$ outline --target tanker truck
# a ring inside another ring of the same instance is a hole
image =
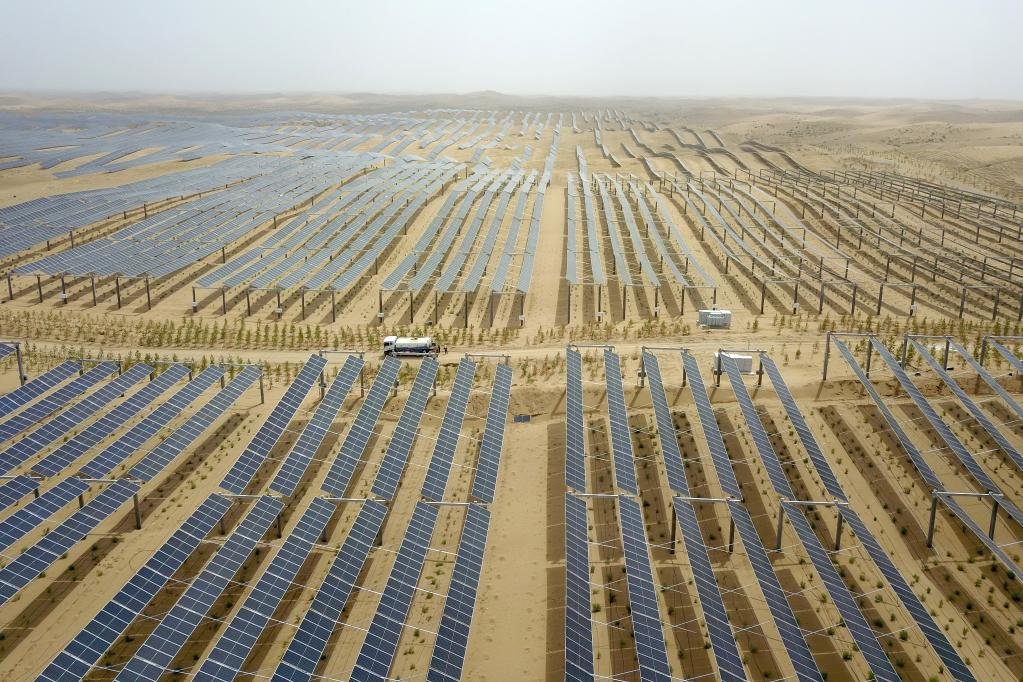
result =
[[[406,337],[388,336],[383,338],[383,356],[418,356],[435,355],[439,353],[439,346],[432,337]]]

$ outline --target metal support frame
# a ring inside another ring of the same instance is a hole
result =
[[[993,309],[992,320],[997,319],[998,306],[1000,295],[1000,289],[994,285],[964,285],[961,294],[958,316],[959,320],[964,318],[966,299],[969,291],[989,290],[994,288],[995,292],[995,296]]]
[[[676,495],[672,498],[694,503],[719,503],[742,502],[741,498],[729,497],[704,497]],[[671,536],[669,550],[669,554],[674,555],[676,546],[677,519],[674,505],[672,505]],[[729,530],[727,548],[727,553],[732,553],[734,549],[735,530],[736,531],[734,519],[729,515]]]
[[[823,500],[819,501],[811,500],[793,500],[784,498],[780,500],[776,528],[776,542],[774,551],[780,553],[782,546],[782,542],[783,524],[786,504],[797,506],[810,507],[824,507],[833,506],[837,508],[848,506],[848,502],[839,500]],[[841,535],[843,528],[844,520],[839,509],[836,525],[835,546],[834,551],[838,551],[841,546]]]
[[[18,368],[18,373],[20,385],[24,385],[27,381],[28,378],[24,370],[24,360],[22,352],[22,342],[14,340],[0,340],[0,344],[14,346]]]
[[[979,499],[990,498],[992,502],[992,507],[988,531],[988,537],[994,541],[994,537],[998,511],[1000,504],[1000,500],[1004,498],[1003,493],[988,492],[984,493],[970,492],[955,492],[932,490],[931,494],[932,500],[929,518],[926,547],[933,548],[933,537],[935,531],[938,501],[943,498],[962,497],[973,497]]]
[[[322,349],[317,352],[321,356],[328,354],[336,354],[355,355],[364,360],[365,355],[365,351],[361,351],[352,349]],[[360,397],[365,397],[365,391],[364,376],[365,368],[364,365],[360,370],[359,374],[360,392]],[[321,399],[325,396],[326,384],[324,373],[320,372],[320,383]]]
[[[981,341],[981,351],[979,359],[979,364],[983,365],[985,361],[988,347],[988,340],[998,342],[1023,342],[1023,336],[1005,336],[985,335]]]

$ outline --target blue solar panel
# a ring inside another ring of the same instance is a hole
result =
[[[334,504],[318,497],[311,503],[239,608],[193,679],[209,681],[221,680],[226,681],[234,680],[241,671],[246,659],[284,597],[336,509]]]
[[[585,501],[568,493],[565,498],[566,534],[566,600],[565,623],[565,679],[574,682],[592,682],[594,675],[591,611],[587,513]]]
[[[450,585],[439,624],[436,642],[426,680],[434,682],[459,681],[462,676],[462,671],[476,599],[491,513],[482,507],[472,505],[467,512]]]
[[[231,506],[231,500],[215,494],[209,496],[189,518],[170,537],[129,580],[121,589],[54,659],[38,678],[50,682],[69,682],[83,679],[104,654],[121,636],[147,605],[168,582],[220,520]]]
[[[838,339],[833,338],[832,342],[851,368],[883,417],[891,430],[895,433],[902,447],[925,482],[935,491],[944,491],[943,485],[915,445],[909,438],[889,408],[853,357],[847,346]],[[979,541],[1012,572],[1017,575],[1023,574],[1014,560],[981,529],[972,518],[953,498],[945,497],[942,502],[959,520],[973,532]]]
[[[857,645],[877,679],[895,681],[899,678],[849,590],[835,568],[828,553],[803,515],[801,507],[791,505],[783,501],[783,505],[797,534]],[[722,365],[728,377],[759,455],[778,494],[785,499],[794,499],[793,492],[745,385],[738,367],[734,360],[726,355],[721,355]]]
[[[934,430],[945,444],[956,456],[964,467],[986,492],[1002,493],[1001,489],[969,451],[948,425],[941,418],[885,346],[872,337],[871,342],[882,359],[892,371],[900,385],[906,392]],[[1023,512],[1008,498],[1004,496],[999,499],[999,505],[1018,523],[1023,524]]]
[[[620,491],[638,494],[633,451],[623,388],[620,363],[618,356],[610,350],[605,350],[604,355],[607,393],[607,408],[610,422],[611,442],[616,484]]]
[[[754,572],[790,658],[798,679],[802,682],[820,682],[822,678],[806,639],[806,634],[800,629],[780,582],[747,509],[738,499],[741,495],[741,490],[736,479],[695,357],[688,353],[682,353],[683,362],[708,447],[712,454],[712,461],[719,481],[728,495],[736,499],[727,503],[733,520]]]
[[[336,497],[343,497],[352,476],[371,438],[380,414],[395,383],[402,362],[393,357],[387,357],[381,365],[361,407],[347,434],[322,486],[323,491]]]
[[[510,366],[502,364],[496,368],[494,385],[492,391],[471,494],[473,498],[486,502],[493,502],[503,446],[505,427],[510,399],[510,391],[512,379],[512,370]]]
[[[274,407],[239,458],[220,484],[222,488],[236,494],[243,493],[295,415],[327,363],[323,355],[313,355],[307,361],[278,403]]]
[[[66,361],[22,386],[7,394],[0,396],[0,418],[7,415],[23,406],[72,376],[80,370],[81,366],[77,361]]]
[[[1008,408],[1012,410],[1016,415],[1018,419],[1023,420],[1023,406],[1010,394],[1002,386],[992,375],[979,364],[962,345],[955,341],[950,340],[950,347],[957,352],[962,359],[977,373],[992,390],[996,394],[1001,398]]]
[[[273,682],[294,682],[310,680],[327,646],[328,641],[338,622],[383,522],[387,509],[381,502],[368,501],[363,503],[358,517],[334,560],[309,609],[302,618],[297,631],[284,654],[272,678]]]
[[[278,472],[268,488],[285,496],[293,495],[307,469],[309,464],[324,440],[339,412],[349,391],[365,365],[358,356],[349,356],[333,381]]]
[[[375,478],[372,491],[375,496],[382,499],[392,499],[394,495],[413,445],[421,418],[432,389],[438,368],[438,364],[434,358],[426,357],[422,361],[412,388]]]
[[[630,608],[641,680],[671,681],[671,672],[667,657],[664,634],[662,630],[645,528],[641,509],[638,502],[633,498],[622,496],[618,498]]]
[[[115,680],[157,680],[164,673],[192,634],[283,509],[283,503],[275,498],[263,496],[258,499],[240,523],[185,591],[117,676]]]
[[[0,511],[5,510],[12,506],[22,499],[27,493],[39,487],[39,481],[27,476],[21,475],[12,479],[0,486]]]
[[[0,604],[6,603],[112,514],[139,489],[137,483],[119,480],[104,490],[82,508],[78,510],[44,537],[0,570]]]
[[[82,472],[86,477],[99,478],[107,476],[122,462],[176,417],[206,390],[221,378],[224,373],[222,368],[213,366],[206,369],[184,386],[146,417],[107,447],[82,467]],[[47,457],[32,467],[44,475],[52,475],[60,471],[60,462],[52,462]]]
[[[38,424],[48,416],[91,388],[118,369],[118,364],[110,362],[104,362],[97,365],[82,376],[59,388],[47,397],[23,410],[0,424],[0,441],[7,440],[27,429]]]
[[[644,370],[650,383],[650,391],[655,414],[655,418],[669,485],[677,493],[684,496],[690,496],[681,450],[678,445],[676,432],[665,393],[657,358],[653,354],[644,353],[643,358]]]
[[[442,501],[459,438],[466,407],[471,393],[473,380],[475,373],[475,364],[465,357],[459,364],[436,443],[430,462],[422,490],[422,496],[428,500]]]
[[[581,493],[586,491],[585,448],[585,429],[583,413],[583,399],[581,357],[579,353],[572,349],[566,349],[567,378],[566,399],[566,467],[565,474],[567,487]]]
[[[89,489],[88,484],[76,478],[72,478],[60,482],[55,486],[13,513],[0,523],[0,552],[5,551],[32,531],[42,525],[74,499]]]
[[[438,514],[437,506],[419,502],[416,507],[381,596],[376,613],[370,625],[350,678],[351,682],[368,682],[372,680],[386,680],[395,655],[399,637],[405,625],[427,552]]]
[[[847,506],[839,506],[838,511],[849,524],[869,555],[914,619],[943,662],[956,680],[969,680],[974,679],[961,659],[929,614],[927,610],[877,541],[852,509]],[[793,398],[777,367],[769,357],[763,356],[762,362],[781,401],[827,491],[838,500],[847,501],[846,496]]]
[[[188,375],[188,367],[176,364],[171,366],[137,392],[71,439],[65,442],[33,466],[33,470],[48,476],[57,474],[78,458],[136,416],[173,385]]]
[[[691,502],[675,498],[674,503],[677,519],[695,580],[696,587],[714,657],[717,664],[719,679],[743,681],[747,679],[743,664],[736,643],[736,637],[729,622],[720,590],[700,528],[699,521]]]
[[[0,360],[15,352],[16,349],[15,346],[6,344],[0,344]]]
[[[154,371],[149,365],[140,364],[134,366],[127,371],[33,431],[4,451],[0,453],[0,473],[6,473],[43,451],[50,444],[79,427],[87,419],[103,408],[107,408],[120,395]]]
[[[152,450],[129,471],[129,476],[145,481],[153,480],[167,465],[200,437],[260,376],[261,370],[254,366],[246,366],[239,374],[183,424]]]

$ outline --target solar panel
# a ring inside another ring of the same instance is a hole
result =
[[[567,380],[566,395],[566,484],[568,488],[583,493],[586,489],[585,452],[582,377],[581,357],[578,351],[566,349]]]
[[[0,473],[6,473],[43,451],[50,444],[69,433],[98,411],[109,406],[120,395],[154,371],[149,365],[138,364],[39,427],[0,453]]]
[[[7,394],[0,396],[0,418],[20,408],[67,379],[79,371],[81,366],[77,361],[66,361]]]
[[[832,563],[830,555],[821,544],[819,539],[803,515],[801,507],[792,505],[783,500],[782,503],[799,538],[822,580],[824,585],[871,670],[878,679],[895,681],[899,678],[849,590]],[[785,499],[794,499],[794,494],[743,381],[735,360],[722,354],[722,366],[727,374],[760,458],[777,493]]]
[[[1023,361],[1002,344],[992,339],[988,339],[988,343],[1012,366],[1017,373],[1023,373]]]
[[[188,368],[178,363],[169,367],[157,377],[95,422],[69,440],[65,442],[33,466],[33,470],[49,476],[56,474],[122,426],[129,422],[175,383],[186,377],[189,372]]]
[[[139,485],[135,482],[120,480],[112,484],[84,506],[0,570],[0,604],[5,604],[22,589],[42,573],[119,508],[128,499],[138,491]]]
[[[14,346],[6,344],[0,344],[0,360],[15,352],[16,348]]]
[[[364,366],[363,360],[356,356],[348,356],[343,366],[328,388],[310,420],[306,425],[281,467],[269,485],[269,489],[286,496],[292,496],[313,457],[323,442],[342,406],[347,395]]]
[[[641,680],[660,680],[670,682],[671,674],[659,612],[642,512],[638,501],[621,495],[618,499],[630,607]]]
[[[20,500],[29,492],[38,489],[39,485],[39,481],[24,475],[19,475],[0,486],[0,511],[5,510],[17,503]]]
[[[426,680],[436,682],[458,682],[461,678],[483,561],[490,516],[489,511],[482,507],[473,505],[468,508],[450,584],[439,625],[436,642]]]
[[[443,498],[460,433],[475,374],[475,363],[464,357],[459,363],[440,429],[422,489],[422,497],[440,502]]]
[[[593,681],[594,674],[590,591],[587,511],[585,501],[568,493],[565,498],[566,532],[566,600],[565,623],[565,679],[574,682]]]
[[[32,531],[40,526],[74,499],[89,489],[89,484],[75,478],[62,481],[39,497],[32,500],[0,523],[0,552],[5,551]]]
[[[115,680],[156,680],[167,670],[176,656],[256,546],[273,524],[284,507],[283,503],[276,498],[264,496],[258,499],[235,529],[181,596],[118,674]]]
[[[327,361],[323,355],[313,355],[307,361],[278,403],[274,407],[241,455],[221,482],[221,487],[235,494],[242,494],[251,482],[256,473],[280,438],[288,425],[292,420],[325,366]]]
[[[350,677],[351,682],[364,682],[387,679],[401,632],[404,628],[426,556],[438,513],[438,507],[420,501],[415,508],[372,621]]]
[[[849,524],[871,558],[914,619],[945,665],[953,674],[953,678],[966,680],[973,679],[968,669],[904,578],[852,508],[843,505],[838,507],[838,511]],[[847,497],[804,419],[775,363],[765,355],[761,360],[781,401],[828,493],[838,500],[846,501]]]
[[[122,462],[177,416],[202,393],[222,377],[224,373],[222,368],[214,366],[208,368],[182,387],[166,401],[82,467],[82,473],[87,477],[102,478],[108,475]],[[44,475],[53,475],[59,472],[62,467],[61,461],[52,462],[48,458],[44,458],[32,468]]]
[[[937,413],[885,346],[872,337],[871,342],[882,359],[895,375],[900,385],[906,392],[934,430],[945,444],[951,450],[974,479],[988,492],[1002,493],[1001,489],[973,456],[951,429]],[[1023,525],[1023,512],[1009,498],[1001,497],[998,504],[1013,518],[1019,523]]]
[[[387,398],[395,383],[401,362],[391,355],[384,360],[364,401],[360,408],[322,485],[322,490],[335,497],[343,497],[354,471],[368,444]]]
[[[512,369],[507,365],[501,364],[496,368],[494,385],[492,391],[471,493],[472,498],[486,502],[493,502],[498,474],[510,398],[510,392],[512,377]]]
[[[915,445],[908,436],[852,355],[847,346],[840,340],[833,338],[832,342],[849,365],[859,380],[890,428],[896,435],[900,443],[924,481],[935,491],[944,491],[943,485]],[[1014,560],[982,530],[970,516],[953,498],[945,497],[942,502],[958,519],[974,533],[978,540],[1014,574],[1020,575],[1021,571]]]
[[[318,497],[310,504],[235,614],[193,679],[211,681],[217,680],[232,681],[241,671],[246,659],[284,597],[334,513],[336,505]]]
[[[129,476],[144,481],[152,480],[156,476],[174,459],[199,438],[241,395],[261,375],[261,370],[254,366],[245,366],[239,374],[183,424],[152,450],[129,471]]]
[[[231,506],[231,500],[213,493],[198,508],[145,563],[42,672],[39,679],[49,682],[66,682],[82,680],[139,615],[145,607],[163,588],[220,520]]]
[[[908,339],[913,347],[927,362],[943,382],[987,433],[1018,468],[1023,472],[1023,456],[1009,441],[990,419],[926,349],[914,339]]]
[[[720,590],[692,503],[676,498],[674,502],[674,508],[693,574],[712,650],[718,669],[718,678],[724,680],[747,680],[746,674],[736,643],[736,637],[729,622]]]
[[[27,429],[38,424],[52,413],[69,403],[118,369],[118,364],[111,362],[104,362],[98,364],[82,376],[59,388],[47,397],[23,410],[17,414],[0,423],[0,441],[8,440]]]
[[[366,501],[334,560],[309,609],[302,618],[294,637],[289,644],[272,678],[273,682],[310,680],[326,649],[329,638],[336,626],[383,522],[388,508],[380,502]]]
[[[978,363],[963,346],[954,340],[950,340],[950,347],[956,351],[962,359],[970,365],[971,369],[977,373],[992,390],[996,394],[1000,397],[1007,407],[1015,413],[1018,419],[1023,420],[1023,406],[1010,394],[1004,388],[991,374]]]
[[[422,361],[408,398],[374,480],[372,493],[379,498],[388,500],[393,498],[413,445],[423,412],[433,386],[439,365],[433,357],[425,357]]]
[[[650,383],[650,390],[661,448],[669,485],[677,493],[684,496],[690,495],[681,451],[678,445],[676,432],[666,398],[657,357],[650,353],[644,353],[643,358],[644,370]]]
[[[615,480],[619,490],[635,495],[639,493],[636,479],[634,458],[621,374],[620,362],[618,356],[610,350],[604,350],[607,397],[607,406],[610,424]]]

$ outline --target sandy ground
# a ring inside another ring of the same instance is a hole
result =
[[[374,272],[342,300],[334,323],[324,296],[310,303],[304,320],[294,295],[278,321],[270,297],[261,297],[247,317],[244,296],[233,291],[223,316],[218,295],[207,296],[193,315],[190,282],[214,263],[202,264],[154,284],[155,306],[148,311],[140,283],[124,283],[125,305],[117,309],[113,281],[98,281],[99,304],[93,307],[89,280],[69,282],[70,303],[58,306],[59,280],[44,281],[40,304],[34,279],[14,278],[15,298],[0,305],[0,336],[25,339],[28,374],[34,377],[69,355],[155,356],[200,362],[223,358],[268,363],[267,402],[254,389],[142,492],[143,531],[135,531],[129,504],[0,610],[0,669],[8,679],[32,679],[219,482],[283,392],[286,379],[314,350],[327,347],[365,349],[371,373],[379,362],[378,337],[387,331],[436,334],[446,346],[437,395],[431,399],[381,535],[316,673],[328,679],[346,679],[354,665],[419,494],[446,406],[455,366],[465,351],[505,353],[515,371],[510,412],[531,420],[509,423],[463,678],[475,680],[557,680],[564,676],[565,344],[612,343],[620,356],[664,633],[674,676],[709,680],[717,673],[686,552],[669,553],[670,494],[649,392],[637,376],[643,347],[684,345],[697,354],[750,512],[765,546],[773,547],[777,500],[730,389],[710,386],[711,355],[720,347],[764,349],[776,360],[854,507],[979,679],[1023,678],[1020,590],[959,526],[942,513],[933,550],[925,546],[930,497],[926,487],[838,355],[832,352],[829,382],[821,383],[825,330],[872,331],[889,341],[906,332],[954,333],[971,345],[984,333],[1020,333],[1011,299],[993,324],[988,293],[971,293],[965,321],[957,320],[959,289],[936,282],[919,295],[917,315],[908,318],[909,290],[890,289],[879,316],[867,294],[853,317],[848,296],[831,290],[817,314],[818,291],[805,285],[793,316],[791,285],[770,285],[761,315],[759,282],[733,263],[729,269],[678,191],[654,181],[697,263],[718,280],[717,304],[734,310],[732,330],[711,332],[696,326],[696,303],[709,304],[709,292],[685,291],[673,283],[662,288],[656,319],[652,286],[629,291],[624,309],[616,282],[598,292],[608,318],[598,323],[596,287],[565,283],[566,172],[577,170],[576,145],[582,148],[591,173],[654,180],[638,157],[651,155],[615,122],[604,122],[603,143],[623,166],[605,158],[580,114],[589,103],[534,102],[529,110],[576,111],[582,132],[574,134],[567,114],[542,215],[533,280],[524,300],[509,292],[494,297],[494,326],[485,294],[468,299],[469,328],[463,330],[464,294],[420,295],[411,322],[406,298],[389,299],[383,324],[376,321],[379,285],[426,228],[447,195],[430,201]],[[660,127],[633,126],[649,149],[673,153],[698,178],[726,170],[737,181],[737,158],[755,173],[761,168],[887,169],[1020,200],[1023,116],[1009,103],[723,102],[652,103],[632,115]],[[794,672],[741,545],[725,552],[726,515],[719,505],[701,505],[700,521],[750,679],[783,679]],[[616,516],[608,501],[589,502],[595,670],[611,679],[638,680]],[[834,560],[905,680],[949,679],[936,655],[848,529]],[[788,525],[774,566],[828,681],[867,679],[868,670]],[[390,675],[403,681],[425,678],[464,517],[461,507],[442,508]],[[357,504],[343,503],[246,663],[244,680],[271,674],[355,518]],[[807,229],[810,249],[836,242],[850,253],[850,279],[876,282],[885,267],[885,246],[855,245],[830,215],[815,215],[783,187],[757,182],[749,190],[790,230]],[[694,495],[722,495],[677,353],[658,351],[678,439]],[[1023,489],[1023,476],[933,376],[913,377],[1000,487],[1015,500]],[[204,658],[281,543],[271,531],[173,663],[187,674]],[[590,492],[612,492],[603,363],[590,351],[583,368]],[[217,547],[218,528],[103,659],[90,678],[111,679]],[[826,495],[773,391],[747,380],[796,493],[818,500]],[[59,192],[114,185],[168,171],[156,164],[121,173],[61,180],[38,168],[0,172],[0,205]],[[949,490],[976,490],[975,484],[885,372],[878,369],[879,387]],[[467,501],[493,379],[490,359],[480,363],[445,499]],[[285,537],[315,496],[362,401],[354,389],[282,517]],[[348,491],[353,498],[367,495],[412,384],[413,360],[385,409]],[[538,139],[519,136],[519,116],[502,144],[486,151],[495,168],[506,168],[532,146],[525,171],[541,170],[552,140],[553,119]],[[954,373],[1016,448],[1023,448],[1023,429],[1006,407],[958,367]],[[249,490],[262,492],[310,416],[319,396],[314,388]],[[933,223],[936,216],[900,199],[894,217],[911,233]],[[971,247],[971,221],[946,215],[949,251]],[[1015,555],[1023,532],[1002,514],[995,529],[998,541]],[[310,109],[373,110],[381,101],[324,99]],[[5,553],[12,558],[77,507],[73,503]],[[834,542],[834,512],[808,513],[826,547]],[[1023,242],[986,236],[976,246],[1023,257]],[[17,386],[13,361],[0,361],[0,392]],[[1003,364],[988,365],[1018,397],[1023,387]],[[613,260],[601,212],[599,255],[608,270]],[[983,502],[962,502],[983,528],[990,513]],[[669,174],[680,171],[675,159],[656,155],[652,165]],[[237,502],[224,523],[229,533],[249,503]],[[859,200],[843,192],[827,197],[852,212]],[[474,152],[454,144],[443,153],[466,162]],[[745,145],[749,139],[784,150],[787,155]],[[911,277],[905,264],[892,266],[901,282]],[[499,246],[511,227],[507,215],[500,223]],[[365,151],[382,141],[377,135],[356,147]],[[482,93],[471,106],[501,101]],[[67,470],[75,472],[104,442]],[[166,101],[167,108],[194,106],[186,101]],[[627,102],[600,106],[629,112]],[[733,157],[716,149],[718,134]],[[637,253],[625,257],[638,273]],[[577,249],[587,243],[579,225]]]

